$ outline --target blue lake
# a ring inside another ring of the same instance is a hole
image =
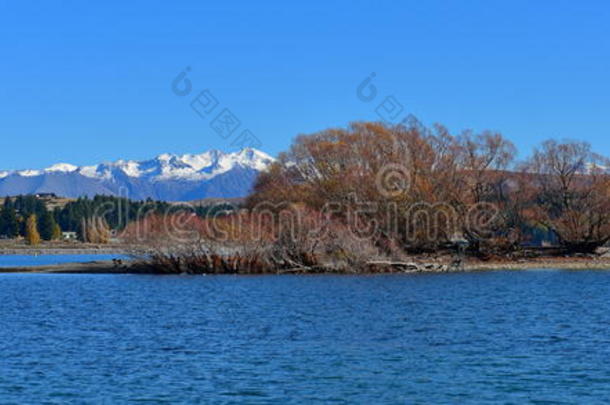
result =
[[[71,255],[60,254],[56,255],[0,255],[0,268],[30,266],[39,266],[60,264],[67,263],[81,263],[95,261],[105,261],[115,259],[128,259],[127,256],[115,254],[81,254]]]
[[[440,404],[473,403],[604,403],[610,400],[610,271],[500,271],[475,273],[365,276],[210,276],[204,277],[109,275],[0,274],[0,403],[303,403],[374,404],[429,403]]]

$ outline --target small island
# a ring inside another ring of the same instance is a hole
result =
[[[610,239],[610,163],[584,142],[548,140],[535,149],[525,161],[516,162],[516,147],[499,133],[490,131],[451,133],[440,124],[429,129],[413,118],[395,126],[379,122],[354,122],[346,128],[335,128],[297,137],[289,150],[281,155],[259,175],[249,195],[241,199],[188,202],[138,201],[109,196],[69,200],[47,195],[5,197],[0,214],[0,252],[115,252],[132,256],[130,261],[19,268],[5,271],[118,272],[173,274],[286,274],[420,272],[445,272],[491,269],[554,268],[610,268],[606,244]]]

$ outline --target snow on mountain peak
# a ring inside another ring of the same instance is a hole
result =
[[[136,178],[146,178],[152,181],[177,179],[182,180],[207,180],[226,172],[238,166],[259,171],[265,170],[274,160],[271,156],[255,149],[248,148],[237,152],[226,153],[216,150],[212,150],[199,154],[176,155],[167,153],[159,155],[155,159],[144,161],[129,161],[121,160],[105,165],[111,172],[118,171],[129,177]],[[106,170],[100,170],[100,166],[92,166],[78,169],[81,174],[88,177],[107,178],[109,174]]]
[[[101,194],[124,196],[127,189],[130,198],[139,199],[150,198],[169,201],[187,201],[204,198],[233,198],[247,195],[258,173],[267,169],[274,160],[271,156],[255,149],[244,149],[240,151],[229,153],[213,150],[198,154],[187,154],[183,155],[163,154],[152,159],[143,161],[125,160],[79,167],[65,163],[60,163],[41,170],[0,171],[0,195],[15,193],[17,189],[22,193],[54,192],[58,195],[74,198],[85,195],[90,196]]]
[[[31,169],[15,171],[5,171],[0,173],[0,178],[6,177],[12,174],[15,174],[22,177],[33,177],[40,176],[46,173],[69,173],[77,171],[79,167],[66,163],[59,163],[51,166],[45,169],[41,170],[31,170]]]
[[[236,161],[244,166],[257,168],[255,169],[259,170],[265,170],[270,163],[274,161],[272,157],[261,151],[251,148],[246,148],[234,154]]]
[[[173,155],[167,154],[161,155],[156,159],[161,162],[160,173],[154,178],[157,180],[178,179],[189,180],[206,180],[228,171],[238,166],[259,171],[265,170],[273,160],[270,156],[262,152],[252,149],[245,149],[241,151],[230,153],[224,153],[217,150],[213,150],[198,154]]]
[[[261,151],[250,148],[246,148],[240,151],[227,153],[216,150],[212,150],[197,154],[176,155],[167,153],[160,155],[153,159],[144,161],[120,160],[110,163],[104,163],[96,165],[79,167],[66,163],[59,163],[42,170],[23,170],[14,172],[0,171],[0,179],[14,174],[24,177],[40,176],[46,173],[69,173],[76,172],[85,177],[103,180],[112,180],[117,175],[132,178],[144,178],[152,181],[171,180],[175,179],[180,180],[194,181],[207,180],[238,167],[259,171],[263,171],[274,161],[272,157]]]
[[[67,163],[58,163],[44,170],[46,172],[63,172],[67,173],[72,172],[78,170],[78,167]]]
[[[599,172],[608,174],[609,172],[610,174],[610,168],[609,166],[594,162],[590,162],[585,164],[585,166],[584,171],[588,173]]]
[[[181,160],[197,171],[200,171],[215,164],[218,160],[218,157],[223,153],[216,150],[212,150],[199,154],[188,154],[181,156]]]
[[[17,174],[23,177],[33,177],[41,175],[43,172],[39,170],[21,170],[23,171],[18,171]]]

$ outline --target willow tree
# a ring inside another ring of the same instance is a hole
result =
[[[457,137],[460,185],[460,189],[457,207],[461,215],[461,233],[469,242],[471,250],[478,252],[511,248],[515,248],[521,239],[519,235],[520,215],[521,210],[510,184],[514,177],[510,170],[516,154],[516,147],[499,133],[490,131],[484,131],[476,135],[470,131],[466,131]]]
[[[324,210],[331,205],[334,217],[349,224],[357,215],[358,229],[376,229],[369,235],[377,245],[394,244],[407,251],[435,250],[452,243],[456,234],[464,233],[470,223],[471,205],[492,199],[482,187],[500,181],[498,173],[509,165],[514,155],[514,147],[499,134],[486,132],[477,135],[468,133],[460,137],[451,134],[440,124],[428,129],[415,120],[399,125],[388,125],[376,122],[355,122],[344,128],[337,128],[297,137],[288,152],[282,154],[269,171],[260,176],[248,201],[248,207],[253,208],[265,203],[278,207],[293,204],[304,204],[314,210]],[[471,231],[472,240],[484,238],[483,233]]]
[[[607,172],[608,159],[592,152],[590,144],[584,142],[568,141],[560,143],[550,139],[536,149],[524,168],[530,177],[534,192],[535,199],[531,213],[532,220],[555,234],[563,247],[570,252],[592,252],[610,240],[610,176]]]

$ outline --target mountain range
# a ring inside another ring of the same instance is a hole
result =
[[[229,153],[213,150],[199,154],[188,154],[184,155],[162,154],[153,159],[142,161],[125,160],[88,166],[76,166],[62,162],[41,170],[0,171],[0,196],[12,196],[22,194],[54,193],[59,196],[74,198],[99,194],[120,196],[138,200],[150,198],[155,200],[174,201],[187,201],[206,198],[233,198],[247,196],[258,174],[263,171],[274,161],[272,157],[256,149],[247,148],[237,152]]]

